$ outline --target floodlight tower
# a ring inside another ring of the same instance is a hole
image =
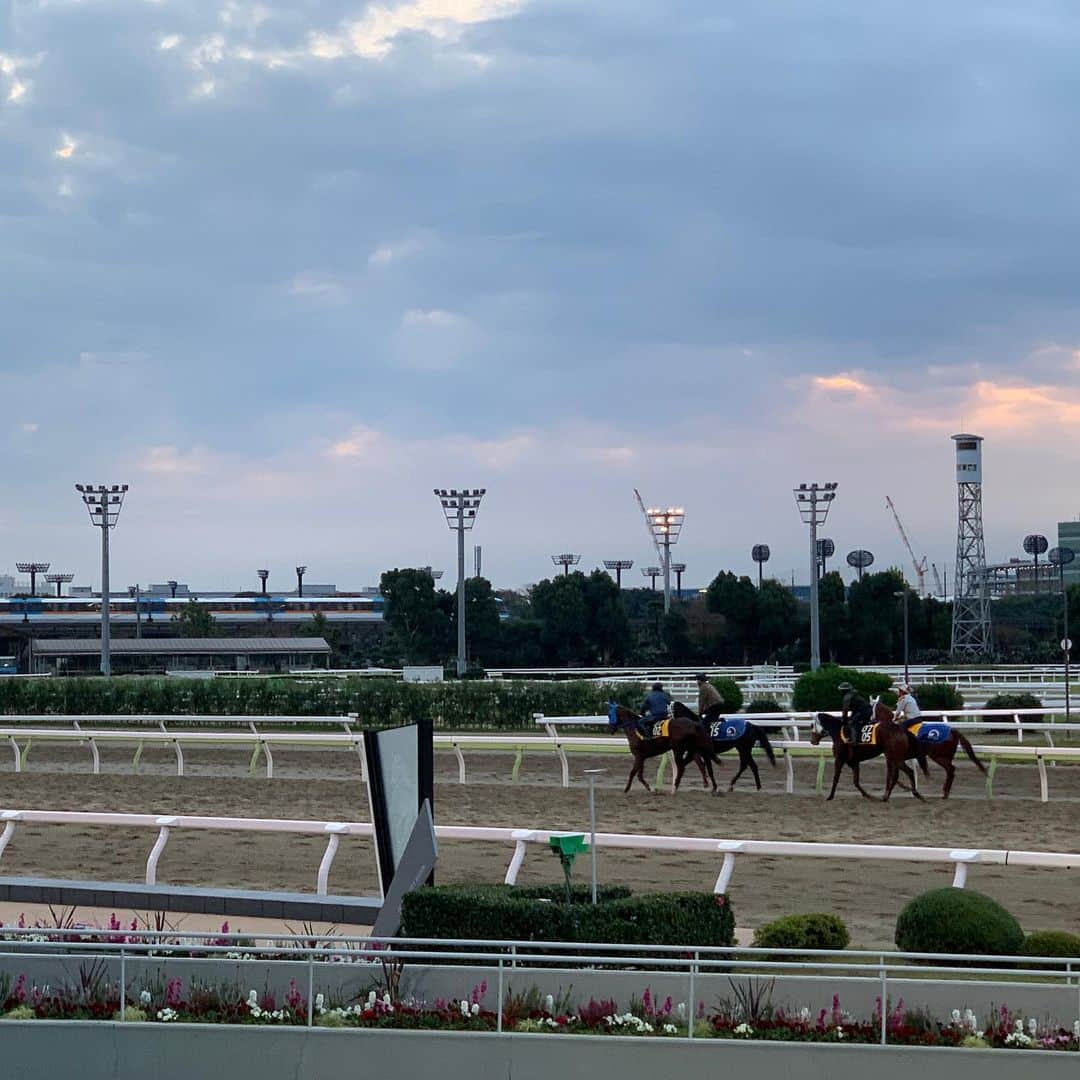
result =
[[[803,483],[793,490],[801,518],[810,528],[811,652],[811,670],[820,669],[820,636],[818,594],[818,567],[819,555],[817,529],[825,524],[830,506],[836,495],[837,483],[831,482],[823,485]]]
[[[862,581],[865,569],[873,565],[875,557],[873,553],[865,549],[858,549],[848,553],[846,557],[846,561],[848,565],[857,570],[858,576],[858,581]]]
[[[307,570],[307,565],[300,565],[295,567],[298,585],[297,588],[297,593],[298,597],[303,597],[303,577]]]
[[[650,566],[641,569],[643,576],[649,578],[652,591],[655,591],[656,587],[656,580],[662,571],[660,567]]]
[[[427,573],[435,582],[442,578],[444,571],[440,569],[434,569],[430,566],[426,566],[421,568],[423,572]]]
[[[128,488],[128,484],[118,485],[75,484],[76,489],[80,494],[89,514],[92,525],[102,529],[101,641],[101,673],[106,676],[111,676],[110,636],[109,533],[116,526]]]
[[[267,595],[267,582],[269,575],[269,569],[258,569],[256,572],[261,584],[261,595]]]
[[[482,498],[486,493],[486,489],[434,489],[434,493],[439,500],[448,526],[458,534],[457,635],[457,673],[459,677],[464,676],[467,670],[465,636],[465,533],[472,530]]]
[[[654,539],[662,548],[664,585],[664,614],[670,613],[671,597],[670,581],[671,567],[671,546],[677,542],[685,519],[685,511],[682,507],[654,508],[647,509],[647,516]]]
[[[46,575],[46,581],[56,586],[56,597],[62,597],[62,586],[72,581],[74,577],[74,573],[54,573]]]
[[[963,433],[951,436],[956,445],[956,477],[958,489],[958,523],[951,645],[951,652],[958,658],[973,658],[987,656],[991,651],[991,619],[986,577],[985,543],[983,530],[981,489],[982,485],[981,436]]]
[[[676,576],[676,593],[681,601],[681,582],[683,573],[686,572],[687,564],[683,563],[672,563],[671,570]]]
[[[835,545],[834,540],[827,538],[817,540],[820,571],[822,578],[827,570],[827,560],[835,555]]]
[[[17,562],[16,565],[18,572],[30,575],[30,580],[31,584],[30,591],[30,596],[36,596],[36,578],[38,573],[44,573],[49,570],[50,563],[46,562],[36,562]]]
[[[569,574],[570,566],[576,566],[580,561],[582,555],[573,553],[563,553],[550,556],[555,565],[562,566],[564,571],[564,576]]]
[[[763,576],[763,564],[769,560],[771,556],[771,551],[769,545],[765,544],[757,544],[752,547],[751,555],[754,561],[758,564],[758,586],[760,591],[762,586]]]
[[[1039,534],[1028,534],[1023,541],[1023,550],[1034,557],[1034,592],[1039,592],[1039,555],[1047,553],[1048,543],[1046,536]]]
[[[621,589],[621,575],[624,570],[631,570],[634,564],[633,560],[619,559],[605,559],[604,564],[605,568],[610,571],[615,571],[616,577],[617,588]]]

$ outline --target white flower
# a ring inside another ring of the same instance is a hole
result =
[[[392,1004],[391,999],[389,992],[385,992],[382,1001],[383,1005],[388,1007]]]
[[[1028,1022],[1028,1032],[1032,1037],[1036,1036],[1038,1028],[1037,1020],[1034,1018],[1030,1018]]]
[[[460,1003],[461,1011],[464,1017],[469,1017],[469,1003],[463,998]]]
[[[677,1033],[677,1027],[674,1025],[669,1023],[665,1023],[662,1028],[663,1033],[666,1034],[672,1035]]]
[[[175,1020],[178,1014],[171,1008],[167,1007],[157,1012],[157,1019],[162,1022],[169,1022]]]
[[[545,1011],[550,1014],[554,1012],[554,999],[552,994],[545,995],[544,1004]]]
[[[1017,1033],[1023,1034],[1024,1030],[1023,1020],[1019,1019],[1015,1019],[1014,1028]]]
[[[258,995],[256,990],[252,989],[249,993],[247,1003],[250,1007],[257,1007],[258,1001]]]
[[[369,992],[367,1000],[367,1004],[369,1008],[374,1007],[376,999],[376,994],[374,990]]]
[[[744,1022],[738,1025],[734,1030],[735,1035],[743,1037],[749,1037],[754,1034],[752,1028],[748,1023]]]
[[[473,1003],[471,1007],[471,1015],[474,1017],[478,1016],[480,1011],[480,1007],[478,1003]]]
[[[1019,1029],[1006,1036],[1005,1042],[1007,1046],[1025,1048],[1029,1048],[1034,1045],[1033,1039]]]
[[[139,996],[140,1004],[143,1006],[147,1006],[151,1004],[152,996],[150,992],[144,989]]]
[[[959,1024],[961,1021],[961,1013],[959,1009],[953,1009],[951,1013],[952,1020],[954,1024]]]
[[[803,1006],[799,1012],[799,1018],[801,1022],[808,1023],[811,1018],[811,1009],[807,1006]]]
[[[1080,1020],[1076,1020],[1073,1025],[1073,1034],[1074,1038],[1080,1039]]]
[[[977,1030],[977,1019],[974,1012],[969,1008],[965,1010],[964,1017],[964,1021],[968,1028],[973,1032]]]
[[[321,1013],[324,1011],[324,1005],[325,999],[323,993],[316,994],[315,1003],[315,1009]]]
[[[676,1014],[681,1020],[685,1020],[687,1007],[685,1002],[679,1002],[676,1007]]]

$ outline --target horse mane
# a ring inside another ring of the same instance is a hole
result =
[[[695,721],[701,720],[698,715],[681,701],[674,701],[672,707],[672,712],[674,716],[684,716]]]

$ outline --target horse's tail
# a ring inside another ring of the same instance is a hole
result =
[[[964,734],[957,732],[958,742],[969,758],[982,773],[986,774],[987,770],[983,763],[979,760],[975,754],[971,744]]]
[[[774,752],[769,739],[764,729],[755,726],[756,741],[762,748],[765,752],[772,766],[776,767],[776,760]]]

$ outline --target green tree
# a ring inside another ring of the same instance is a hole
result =
[[[724,616],[727,622],[728,637],[731,647],[744,664],[749,661],[750,649],[754,642],[758,613],[758,599],[757,590],[750,578],[744,575],[740,577],[728,571],[721,571],[710,584],[706,592],[706,603],[710,611]]]
[[[481,666],[495,662],[499,645],[500,633],[500,623],[499,608],[490,582],[486,578],[466,578],[465,587],[465,602],[466,608],[465,621],[468,657],[471,663]],[[446,594],[452,596],[453,601],[449,620],[451,641],[456,641],[457,627],[457,609],[456,594]]]
[[[849,618],[846,600],[846,590],[840,572],[833,571],[823,575],[819,583],[819,603],[821,646],[822,655],[835,661],[839,657],[845,654],[849,639]]]
[[[447,642],[448,619],[435,590],[434,580],[427,571],[415,569],[396,569],[382,573],[380,583],[380,592],[384,599],[383,616],[392,636],[391,646],[409,663],[430,663],[441,659]]]
[[[587,644],[596,661],[603,664],[624,661],[630,642],[630,632],[629,621],[622,603],[620,590],[608,574],[595,569],[583,582],[587,621],[585,633]]]
[[[576,572],[569,575],[559,575],[552,579],[544,579],[532,587],[530,598],[534,615],[541,623],[541,641],[548,663],[566,664],[572,660],[581,661],[588,653],[585,632],[587,621],[587,610],[583,574]]]
[[[799,636],[800,628],[798,604],[791,590],[775,579],[764,580],[758,592],[758,612],[756,650],[755,660],[769,661],[779,649],[791,645]]]
[[[902,658],[902,603],[895,595],[907,587],[905,580],[899,569],[892,568],[882,572],[864,575],[862,581],[856,581],[850,587],[848,595],[851,635],[847,661],[861,663],[894,663]]]
[[[208,607],[195,600],[188,602],[180,614],[172,616],[170,621],[177,625],[177,636],[192,638],[205,638],[213,636],[216,627],[216,623]]]

